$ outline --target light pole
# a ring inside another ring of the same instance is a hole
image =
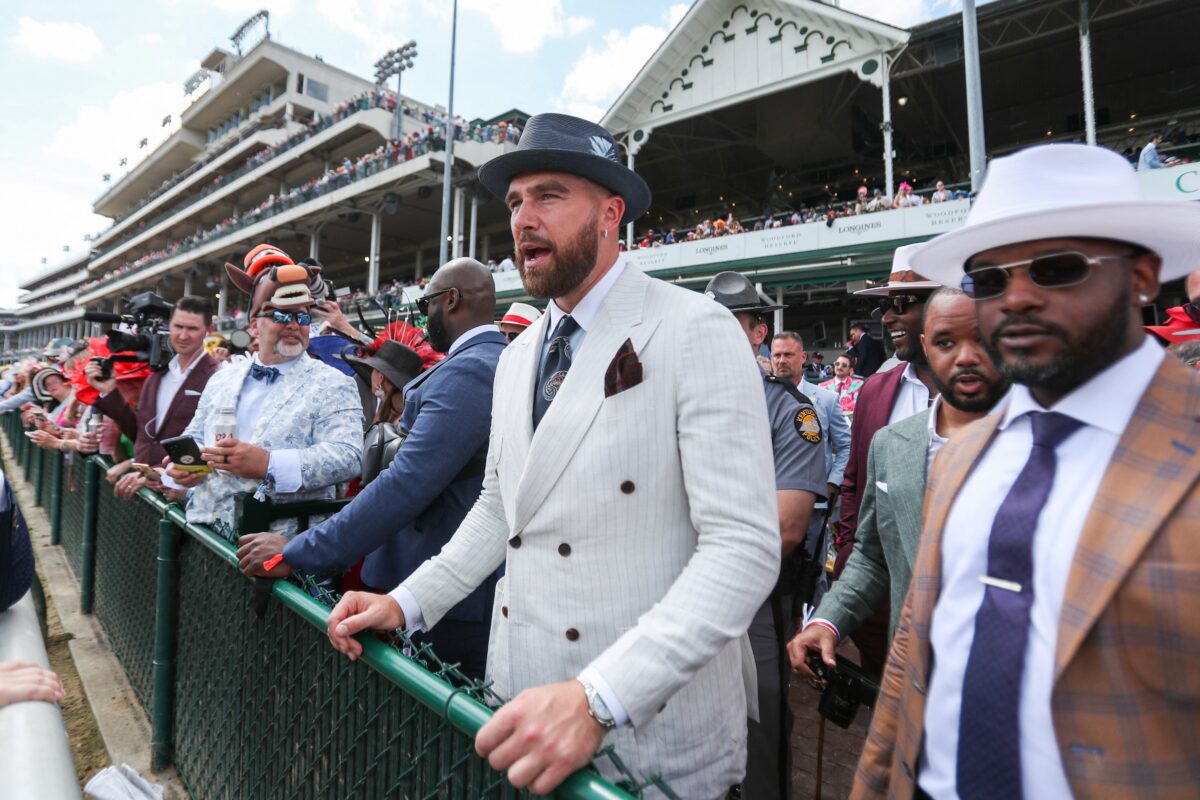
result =
[[[457,18],[457,0],[454,0],[452,15],[452,33],[450,57],[450,77],[445,134],[445,160],[443,176],[443,185],[441,231],[439,247],[439,267],[447,262],[450,228],[450,208],[454,137],[454,126],[453,105]]]
[[[396,101],[391,128],[391,138],[396,141],[402,138],[401,80],[403,71],[412,68],[417,53],[415,40],[411,40],[398,48],[392,49],[376,62],[375,81],[381,86],[386,84],[387,79],[394,75],[397,77]]]

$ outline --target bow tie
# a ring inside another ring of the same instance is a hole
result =
[[[277,368],[269,366],[265,366],[256,362],[251,364],[250,373],[250,377],[256,380],[264,381],[269,384],[271,384],[282,375]]]

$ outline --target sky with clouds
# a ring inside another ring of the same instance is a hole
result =
[[[102,193],[104,172],[117,179],[127,167],[118,166],[122,157],[132,166],[171,131],[160,124],[168,113],[177,118],[185,103],[182,84],[214,46],[230,47],[228,37],[247,16],[266,7],[273,39],[365,77],[373,73],[373,63],[387,50],[413,38],[419,43],[415,68],[404,74],[404,94],[431,104],[447,101],[451,0],[209,0],[203,4],[164,0],[156,3],[10,0],[0,28],[0,73],[9,77],[0,101],[0,219],[8,234],[0,261],[0,308],[15,305],[19,282],[57,263],[84,249],[83,235],[102,231],[110,222],[91,213],[91,203]],[[460,0],[455,111],[466,117],[491,116],[517,106],[530,113],[555,110],[598,119],[690,7],[679,0],[611,0],[603,4],[571,0]],[[842,7],[905,27],[958,10],[960,0],[842,0]]]

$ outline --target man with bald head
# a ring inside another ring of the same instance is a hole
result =
[[[427,318],[430,345],[448,356],[404,387],[404,412],[398,427],[408,436],[389,467],[337,515],[291,539],[271,534],[242,536],[238,553],[242,568],[249,575],[283,576],[295,569],[320,575],[337,574],[366,557],[361,575],[364,584],[384,590],[392,588],[427,559],[437,554],[461,523],[481,491],[488,444],[493,382],[499,357],[507,342],[495,325],[495,286],[489,271],[476,260],[465,258],[446,263],[434,276],[416,305]],[[438,628],[422,635],[444,661],[460,663],[465,675],[483,677],[496,576],[492,573],[448,611]],[[268,573],[263,563],[281,552],[284,560]]]

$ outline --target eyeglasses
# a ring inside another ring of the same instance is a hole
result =
[[[289,325],[294,319],[299,326],[306,326],[311,324],[312,320],[312,315],[306,312],[287,312],[278,310],[262,311],[256,316],[261,317],[270,317],[273,322],[280,325]]]
[[[961,283],[961,288],[966,295],[976,300],[991,299],[1003,295],[1011,280],[1011,271],[1018,268],[1027,268],[1031,282],[1040,287],[1054,289],[1063,288],[1078,284],[1087,279],[1092,267],[1104,261],[1126,259],[1138,254],[1133,252],[1116,255],[1090,256],[1074,250],[1037,256],[1032,259],[976,269],[970,269],[970,263]]]
[[[880,317],[892,310],[896,315],[903,315],[910,306],[923,304],[928,299],[924,296],[899,294],[897,295],[891,295],[880,299],[878,303],[878,311]]]
[[[452,287],[450,288],[426,294],[416,300],[416,305],[420,313],[424,316],[428,316],[429,304],[432,299],[456,290]]]

